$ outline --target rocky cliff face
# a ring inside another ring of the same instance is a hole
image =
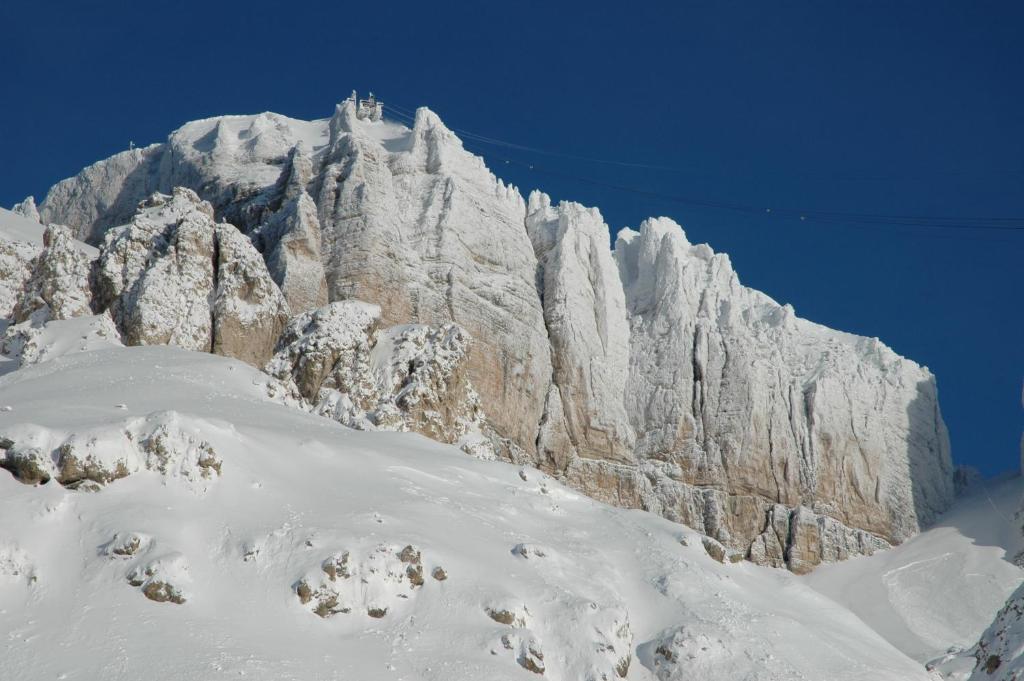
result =
[[[43,236],[43,250],[30,263],[30,277],[24,282],[21,297],[13,311],[13,323],[22,323],[34,317],[37,322],[66,319],[90,314],[91,292],[89,285],[90,258],[77,247],[68,230],[57,225],[50,225],[45,228]]]
[[[144,201],[130,223],[106,232],[95,272],[97,307],[110,310],[129,345],[174,344],[192,350],[211,351],[259,365],[268,360],[289,314],[283,295],[271,279],[262,258],[248,239],[230,224],[215,224],[212,208],[189,189],[176,188],[172,196],[157,193]]]
[[[878,342],[827,329],[797,318],[792,309],[741,285],[726,256],[687,241],[679,225],[661,218],[620,233],[614,252],[608,246],[608,229],[596,210],[534,194],[527,204],[516,190],[501,183],[428,109],[419,110],[412,129],[392,123],[360,120],[347,102],[329,120],[305,122],[270,114],[209,119],[186,124],[161,145],[120,154],[54,186],[39,211],[43,219],[73,225],[84,239],[109,241],[104,251],[130,250],[111,271],[132,271],[149,250],[117,246],[124,236],[103,236],[107,228],[127,221],[127,207],[154,192],[189,186],[210,204],[210,214],[250,235],[269,265],[268,273],[297,311],[317,309],[325,301],[362,300],[378,306],[380,327],[414,324],[437,330],[454,323],[473,340],[458,364],[481,400],[488,446],[506,459],[536,464],[591,495],[615,504],[646,509],[690,525],[757,562],[805,571],[819,562],[864,553],[908,537],[947,505],[954,494],[949,449],[931,374]],[[168,263],[209,251],[182,239]],[[216,271],[209,257],[195,277],[205,292]],[[199,319],[196,347],[205,347],[214,331]],[[124,281],[103,296],[113,302],[127,285]],[[255,251],[237,247],[247,263]]]
[[[741,285],[726,256],[714,253],[705,245],[690,245],[676,223],[663,219],[646,221],[637,232],[621,231],[614,251],[626,295],[631,331],[627,410],[639,437],[635,454],[647,463],[665,513],[704,530],[737,549],[756,531],[753,551],[780,541],[789,566],[803,570],[808,550],[828,558],[880,544],[846,528],[864,530],[891,543],[902,541],[949,504],[952,492],[948,439],[938,411],[934,380],[927,371],[893,353],[878,341],[836,332],[795,317],[792,309]],[[773,503],[793,509],[787,528],[779,525],[780,510]],[[823,519],[808,523],[808,510]]]

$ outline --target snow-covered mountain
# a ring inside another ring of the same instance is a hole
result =
[[[272,114],[220,117],[186,124],[161,144],[117,154],[52,187],[39,211],[43,221],[70,225],[81,239],[103,246],[115,226],[145,220],[137,206],[155,193],[187,188],[212,205],[211,219],[225,221],[252,237],[294,314],[311,311],[325,302],[358,299],[379,306],[381,326],[459,324],[469,339],[464,371],[479,399],[479,433],[471,445],[505,460],[536,465],[577,489],[614,505],[646,509],[698,529],[750,560],[804,572],[819,563],[865,553],[905,540],[950,504],[953,488],[949,448],[931,373],[874,340],[837,332],[797,318],[792,309],[741,285],[726,256],[687,241],[681,227],[663,217],[620,233],[613,252],[599,212],[534,193],[528,200],[496,178],[431,111],[419,109],[413,128],[358,117],[355,103],[346,100],[329,119],[307,122]],[[260,350],[247,360],[261,367],[278,321],[267,322]],[[131,342],[167,342],[167,332],[148,338],[125,328]]]
[[[162,144],[118,154],[56,185],[39,208],[31,199],[0,215],[0,575],[0,677],[16,679],[529,679],[573,681],[727,679],[814,681],[1011,678],[1020,664],[1019,571],[1021,479],[971,483],[956,503],[949,448],[931,373],[878,342],[817,326],[741,283],[725,255],[688,242],[679,225],[660,217],[620,232],[613,248],[599,211],[505,186],[430,111],[420,109],[413,128],[361,117],[348,101],[328,120],[305,122],[270,114],[222,117],[186,124]]]

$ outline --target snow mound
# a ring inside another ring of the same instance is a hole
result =
[[[3,432],[3,456],[0,460],[0,467],[7,469],[19,480],[27,484],[45,484],[52,479],[67,488],[93,491],[104,485],[142,470],[152,470],[171,478],[179,478],[193,483],[215,479],[221,474],[221,462],[211,444],[200,436],[205,431],[216,427],[193,422],[172,411],[152,413],[142,418],[132,418],[114,426],[105,424],[97,428],[70,433],[31,424],[19,424],[6,427]]]
[[[32,319],[8,327],[0,340],[0,352],[5,356],[9,367],[0,366],[0,373],[14,370],[21,366],[49,361],[78,352],[87,352],[121,346],[120,335],[108,314],[102,314],[48,322],[38,325]]]

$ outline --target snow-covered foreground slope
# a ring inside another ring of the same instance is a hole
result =
[[[26,486],[0,470],[0,657],[4,679],[235,679],[529,679],[594,679],[708,679],[927,680],[923,667],[895,649],[856,616],[785,571],[712,561],[694,532],[652,514],[609,507],[580,495],[530,468],[475,460],[454,448],[409,434],[359,432],[282,404],[271,378],[236,360],[169,347],[112,348],[64,354],[0,378],[0,434],[14,441],[5,448],[45,442],[59,455],[85,450],[100,460],[132,456],[129,474],[92,492],[57,485]],[[93,445],[120,442],[117,453]]]
[[[1011,593],[1024,580],[1024,572],[1010,562],[1024,546],[1019,520],[1015,519],[1024,491],[1024,481],[1018,476],[996,483],[980,483],[938,520],[935,526],[895,548],[873,555],[821,567],[804,578],[806,583],[852,611],[896,647],[922,663],[936,659],[953,646],[965,649],[973,646]],[[972,657],[967,668],[974,667]]]

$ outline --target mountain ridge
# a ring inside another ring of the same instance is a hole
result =
[[[863,339],[798,319],[792,309],[741,285],[726,256],[688,242],[679,226],[663,217],[621,232],[613,252],[599,211],[533,194],[526,200],[468,152],[434,113],[420,108],[412,128],[389,122],[361,120],[353,103],[343,102],[331,118],[306,123],[274,114],[212,118],[185,124],[164,143],[117,155],[55,185],[39,209],[43,220],[71,224],[78,236],[94,242],[151,193],[188,185],[211,203],[216,217],[255,237],[281,285],[285,268],[304,273],[289,302],[304,307],[315,301],[359,299],[379,305],[383,324],[460,323],[473,339],[467,359],[469,377],[480,396],[492,446],[498,457],[539,466],[595,497],[617,505],[650,510],[699,529],[748,559],[798,570],[902,541],[936,516],[952,499],[952,465],[933,378],[926,369],[897,356],[875,339]],[[284,259],[269,256],[287,238],[308,245]]]

